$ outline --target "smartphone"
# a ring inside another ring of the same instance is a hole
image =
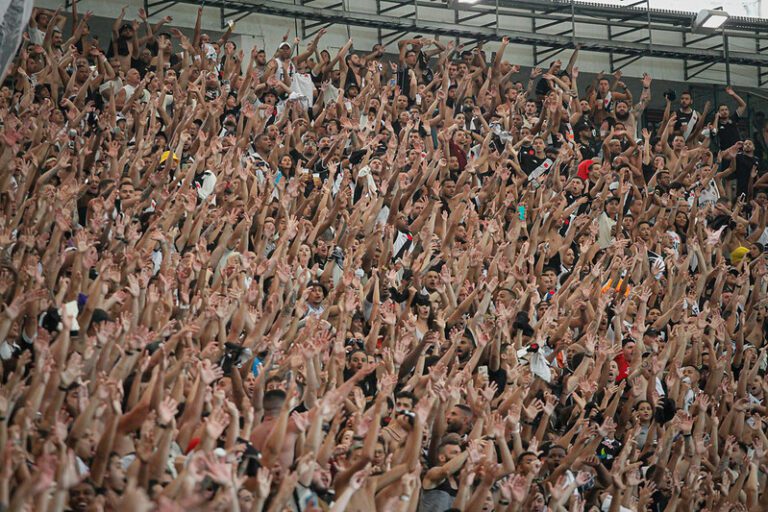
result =
[[[525,207],[524,205],[520,205],[519,204],[518,209],[519,220],[524,221],[525,219]]]
[[[254,358],[252,365],[251,370],[254,376],[258,376],[260,369],[263,365],[263,361],[258,356]]]
[[[486,366],[479,366],[478,369],[478,374],[486,378],[488,378],[488,367]]]

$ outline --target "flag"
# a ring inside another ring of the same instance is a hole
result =
[[[0,77],[4,78],[22,40],[22,36],[32,12],[33,4],[33,0],[0,0],[0,16],[2,17],[0,23]]]

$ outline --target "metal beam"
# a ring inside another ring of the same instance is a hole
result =
[[[496,41],[507,35],[512,43],[531,46],[535,65],[579,44],[583,51],[608,53],[611,71],[625,66],[645,56],[684,61],[685,74],[695,76],[712,67],[699,68],[708,64],[724,64],[726,82],[730,81],[730,64],[756,67],[756,78],[759,88],[768,82],[768,43],[768,23],[757,19],[733,17],[715,34],[703,36],[691,32],[695,13],[682,13],[649,8],[649,0],[629,0],[629,5],[615,6],[567,0],[482,0],[474,4],[460,3],[456,0],[376,0],[376,13],[358,11],[352,0],[330,0],[333,4],[320,7],[324,2],[314,0],[203,0],[204,5],[219,9],[223,24],[227,15],[236,14],[240,19],[253,13],[294,19],[301,22],[301,34],[304,39],[311,37],[322,27],[334,24],[345,26],[349,36],[351,25],[376,30],[379,43],[392,36],[392,42],[406,33],[442,35],[452,38],[458,44],[461,40]],[[180,3],[200,5],[200,0],[143,0],[149,15],[156,15]],[[608,32],[608,38],[577,37],[576,25],[605,26]],[[682,46],[654,44],[654,33],[680,33],[683,39]],[[756,52],[730,51],[727,37],[752,40]],[[704,48],[690,47],[719,35],[724,43]],[[616,39],[646,29],[648,36],[629,41]],[[519,26],[519,19],[529,19],[532,27],[527,30],[504,29]],[[432,21],[453,10],[454,23]],[[476,27],[465,23],[483,17],[493,17],[493,21],[483,22]],[[552,33],[539,32],[553,27],[559,27]]]
[[[405,7],[410,7],[410,6],[402,4],[396,4],[389,6],[385,7],[380,10],[379,14],[383,14]]]
[[[685,27],[690,31],[696,12],[679,12],[657,9],[644,9],[622,5],[618,6],[588,2],[581,2],[576,5],[577,11],[582,14],[599,18],[613,18],[620,19],[628,15],[628,11],[635,11],[639,14],[650,13],[651,21]],[[553,7],[558,8],[562,11],[569,7],[570,2],[565,0],[500,0],[500,6],[505,7],[512,7],[545,10]],[[723,25],[726,31],[730,29],[745,30],[758,30],[764,32],[768,31],[768,27],[764,21],[756,18],[732,17]]]
[[[536,25],[536,31],[541,30],[549,28],[570,21],[567,19],[560,19],[562,20],[557,20],[542,24],[543,25]],[[535,17],[534,19],[534,24],[535,22]]]
[[[222,8],[220,11],[220,23],[221,29],[226,29],[228,21],[238,22],[247,17],[253,14],[251,11],[242,9],[226,10]]]
[[[687,45],[691,45],[699,43],[707,40],[719,34],[711,34],[709,35],[705,35],[705,36],[694,39],[688,39],[686,42]]]
[[[504,29],[495,30],[487,27],[470,27],[423,19],[417,21],[413,19],[379,15],[365,12],[332,10],[265,0],[238,1],[226,0],[210,0],[206,5],[217,6],[223,3],[232,8],[240,6],[250,8],[253,12],[282,17],[288,17],[374,28],[379,27],[418,33],[425,33],[470,39],[497,40],[504,36],[508,36],[512,43],[550,47],[572,48],[574,43],[580,43],[585,50],[602,52],[633,53],[645,52],[647,56],[678,59],[685,57],[698,61],[709,60],[724,61],[725,57],[724,52],[704,49],[685,48],[669,45],[651,45],[627,41],[610,41],[594,38],[573,38],[548,34],[536,34],[525,31]],[[768,56],[745,52],[730,52],[730,59],[731,64],[754,65],[768,65]],[[196,0],[181,0],[185,3],[197,4]]]
[[[620,37],[643,29],[646,27],[635,27],[633,28],[629,28],[623,31],[616,33],[613,34],[613,37]]]
[[[614,65],[615,69],[613,71],[620,69],[629,65],[637,61],[643,57],[643,54],[637,55],[630,55],[626,56],[618,57],[614,59]]]
[[[406,33],[405,31],[397,31],[387,34],[382,34],[382,44],[386,47],[398,40],[402,35]]]
[[[685,80],[689,80],[698,76],[705,71],[713,67],[716,63],[710,62],[712,63],[700,63],[697,65],[690,66],[686,66],[684,76]],[[693,73],[691,71],[693,67]]]
[[[537,52],[535,60],[536,61],[534,65],[536,66],[541,63],[553,59],[557,55],[565,50],[562,49],[550,49],[543,51]]]
[[[307,31],[307,27],[306,26],[303,28],[305,35],[302,39],[310,39],[321,30],[325,28],[326,29],[328,28],[333,24],[325,23],[323,24],[314,24],[311,30]]]
[[[493,15],[495,13],[489,12],[476,12],[478,13],[473,13],[465,17],[461,18],[459,18],[459,23],[464,23],[480,17],[488,15],[489,16]]]
[[[179,2],[173,1],[160,0],[155,2],[145,2],[145,10],[148,16],[155,16],[175,6]],[[157,10],[153,9],[158,6]]]
[[[571,21],[571,9],[576,23],[599,25],[614,25],[623,28],[634,27],[647,29],[650,25],[652,30],[682,33],[691,33],[691,24],[689,19],[675,21],[674,23],[657,19],[651,15],[654,11],[636,9],[639,14],[647,14],[643,22],[633,21],[626,17],[626,13],[619,11],[601,17],[595,14],[589,9],[585,10],[584,3],[576,3],[571,7],[570,0],[562,8],[546,11],[549,15],[535,10],[542,9],[541,5],[553,3],[545,1],[525,0],[511,2],[507,0],[500,0],[500,14],[504,16],[532,18],[540,20],[554,20]],[[749,33],[726,30],[726,34],[736,37],[754,38],[756,37],[768,40],[768,24],[764,24],[758,29],[750,29]],[[481,12],[492,13],[488,5],[480,4],[455,4],[463,12]],[[430,0],[420,0],[417,5],[428,8],[438,9],[441,7]],[[629,21],[616,21],[622,18]]]

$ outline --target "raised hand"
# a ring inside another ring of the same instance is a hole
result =
[[[171,397],[167,397],[158,405],[157,412],[158,423],[161,425],[168,425],[173,419],[176,416],[178,408],[178,402]]]

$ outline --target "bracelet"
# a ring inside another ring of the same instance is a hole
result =
[[[62,385],[59,385],[58,388],[60,391],[67,392],[69,391],[69,388],[67,387],[62,387]]]
[[[399,499],[404,502],[405,502],[409,501],[410,497],[409,495],[405,494],[401,495],[400,495]]]
[[[499,505],[503,505],[505,506],[510,504],[510,501],[505,499],[500,499],[499,501]]]
[[[162,424],[158,422],[157,425],[158,427],[162,429],[166,429],[170,428],[170,425],[168,424]]]
[[[684,438],[688,438],[692,437],[692,433],[691,435],[690,433],[686,434],[684,432],[683,436]]]

